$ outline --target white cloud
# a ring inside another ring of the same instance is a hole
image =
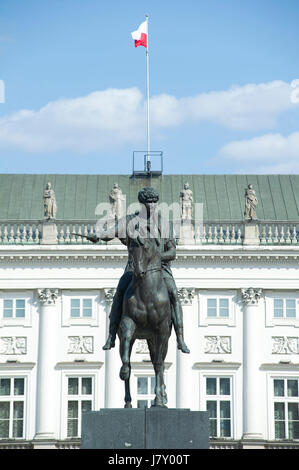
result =
[[[4,117],[0,119],[0,147],[5,149],[18,148],[31,152],[38,152],[68,149],[82,151],[87,151],[108,148],[125,142],[140,139],[140,127],[144,126],[143,96],[137,88],[121,90],[113,89],[92,93],[81,98],[69,99],[63,99],[49,103],[38,111],[23,110]]]
[[[233,141],[223,146],[219,153],[219,157],[223,160],[223,158],[235,163],[236,166],[240,165],[244,169],[253,169],[258,173],[294,173],[299,171],[299,132],[295,132],[285,137],[279,133],[273,134],[269,134],[244,140],[237,141]]]
[[[72,99],[62,99],[51,102],[38,110],[22,110],[0,118],[0,149],[19,149],[31,152],[48,152],[58,150],[67,150],[83,152],[111,149],[126,143],[133,144],[145,140],[146,118],[146,100],[137,87],[128,89],[110,89],[94,92],[86,96]],[[293,89],[290,84],[282,81],[274,81],[269,83],[251,84],[243,86],[234,86],[227,90],[199,94],[184,98],[178,98],[165,94],[158,95],[151,98],[151,128],[154,135],[166,129],[180,126],[184,124],[209,122],[236,130],[257,130],[274,128],[279,114],[297,106],[291,102],[290,96]]]
[[[155,124],[162,127],[166,127],[180,124],[183,122],[208,122],[215,123],[230,129],[243,130],[250,130],[267,129],[275,127],[277,118],[280,113],[294,108],[295,104],[291,102],[291,93],[294,91],[290,84],[282,81],[273,81],[273,82],[257,84],[248,84],[244,86],[232,86],[229,90],[204,93],[185,98],[177,99],[174,97],[166,95],[162,95],[155,97],[151,100],[151,112],[153,116]]]

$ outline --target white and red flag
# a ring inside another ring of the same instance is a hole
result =
[[[147,49],[148,41],[148,23],[149,22],[145,21],[144,22],[140,24],[139,28],[135,31],[131,33],[132,37],[135,41],[135,47],[142,46],[146,47]]]

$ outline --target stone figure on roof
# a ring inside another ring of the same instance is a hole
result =
[[[181,213],[181,218],[187,220],[191,220],[192,218],[192,212],[193,194],[188,182],[187,181],[184,185],[184,189],[180,192]]]
[[[249,184],[247,188],[245,190],[245,213],[244,211],[245,220],[249,221],[252,220],[257,220],[256,212],[256,208],[258,203],[258,199],[257,199],[255,190],[253,188],[252,184]]]
[[[57,210],[56,199],[54,190],[53,190],[50,182],[48,182],[45,189],[43,193],[44,207],[44,218],[47,219],[55,219],[56,217]]]
[[[117,183],[114,183],[114,185],[111,191],[109,196],[111,207],[111,214],[112,218],[121,219],[124,215],[124,204],[123,202],[125,198],[124,197],[121,189]]]

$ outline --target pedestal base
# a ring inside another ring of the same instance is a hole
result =
[[[42,237],[40,243],[41,244],[57,244],[58,242],[58,238],[57,226],[55,222],[56,221],[49,219],[51,220],[45,220],[42,225]]]
[[[195,244],[194,232],[194,228],[192,227],[191,222],[187,224],[182,223],[182,224],[180,228],[180,238],[178,244],[180,245],[184,245]]]
[[[259,232],[259,228],[256,222],[254,221],[249,221],[251,222],[246,222],[244,225],[244,237],[243,244],[246,245],[259,245],[260,243]]]
[[[82,429],[81,448],[85,449],[209,449],[209,424],[207,412],[191,411],[187,409],[152,408],[148,409],[105,409],[98,411],[84,413],[82,419]]]

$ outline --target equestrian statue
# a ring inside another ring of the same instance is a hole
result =
[[[182,307],[179,299],[175,282],[170,267],[170,262],[176,258],[176,245],[175,240],[163,231],[163,222],[157,209],[159,195],[153,187],[147,187],[138,192],[138,198],[140,205],[140,211],[118,220],[113,220],[112,224],[105,224],[97,226],[96,236],[87,236],[88,241],[96,243],[100,240],[108,241],[114,238],[119,238],[121,242],[127,246],[128,252],[128,261],[124,272],[118,284],[113,300],[110,315],[109,335],[103,349],[108,350],[115,346],[116,335],[119,335],[121,361],[120,378],[125,381],[125,408],[132,408],[129,382],[131,369],[130,356],[135,339],[146,339],[155,373],[155,395],[154,406],[165,407],[167,402],[164,379],[164,363],[167,352],[169,338],[173,324],[177,339],[177,347],[184,353],[190,352],[184,340]]]

